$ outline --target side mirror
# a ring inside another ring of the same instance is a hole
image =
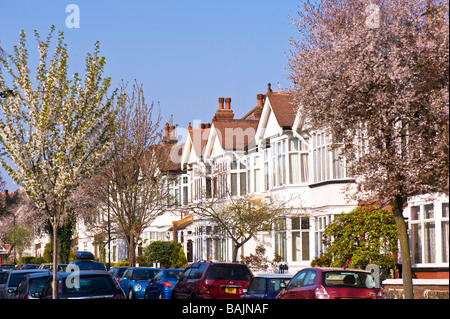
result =
[[[280,288],[282,289],[286,289],[287,286],[285,282],[280,282]]]
[[[30,295],[34,298],[40,298],[40,296],[39,292],[35,292]]]
[[[11,293],[15,293],[16,291],[14,288],[10,288],[6,290],[8,291],[6,292]]]
[[[248,290],[244,288],[243,290],[242,288],[242,292],[243,294],[247,294]]]

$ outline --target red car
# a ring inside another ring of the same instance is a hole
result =
[[[357,269],[333,268],[307,268],[298,272],[281,291],[276,299],[388,299],[384,290],[376,285],[369,271]]]
[[[204,262],[200,261],[192,264],[187,267],[181,275],[174,287],[172,291],[172,299],[219,299],[238,299],[243,293],[243,289],[248,289],[253,276],[251,272],[246,265],[234,263],[212,262]]]

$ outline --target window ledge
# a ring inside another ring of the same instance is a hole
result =
[[[355,179],[338,179],[336,180],[328,180],[321,182],[311,184],[307,185],[310,187],[308,188],[314,188],[331,184],[345,184],[354,183],[355,181]]]

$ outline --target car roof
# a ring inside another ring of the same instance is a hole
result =
[[[15,269],[17,270],[12,270],[8,271],[12,274],[17,273],[23,273],[27,272],[25,273],[38,272],[48,272],[48,270],[46,269],[21,269],[19,270]]]
[[[164,268],[166,269],[162,269],[162,271],[184,271],[184,268]]]
[[[253,277],[258,278],[271,278],[275,279],[279,278],[282,279],[288,279],[293,277],[295,275],[291,274],[257,274]]]
[[[92,270],[81,270],[76,272],[76,275],[93,275],[108,276],[112,276],[108,272]],[[74,272],[58,272],[58,278],[63,278],[67,277],[71,275],[74,276]]]
[[[357,272],[368,273],[370,274],[372,272],[362,269],[348,268],[330,267],[315,267],[311,268],[306,268],[301,270],[310,269],[317,269],[322,271],[323,272],[339,271],[344,272]]]
[[[248,267],[244,264],[235,262],[224,262],[206,261],[198,261],[189,265],[189,266],[194,265],[202,264],[219,265],[230,265],[243,266]]]
[[[29,277],[27,278],[35,278],[39,277],[52,276],[52,272],[48,271],[50,272],[47,272],[43,273],[45,272],[31,273],[24,275]]]
[[[151,267],[127,267],[127,268],[132,270],[136,269],[140,269],[153,270],[158,270],[158,271],[162,269]]]

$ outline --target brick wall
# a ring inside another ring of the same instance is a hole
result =
[[[449,299],[449,279],[413,279],[414,295],[416,299]],[[403,299],[403,290],[402,279],[390,279],[383,281],[383,286],[387,294],[389,299]]]

